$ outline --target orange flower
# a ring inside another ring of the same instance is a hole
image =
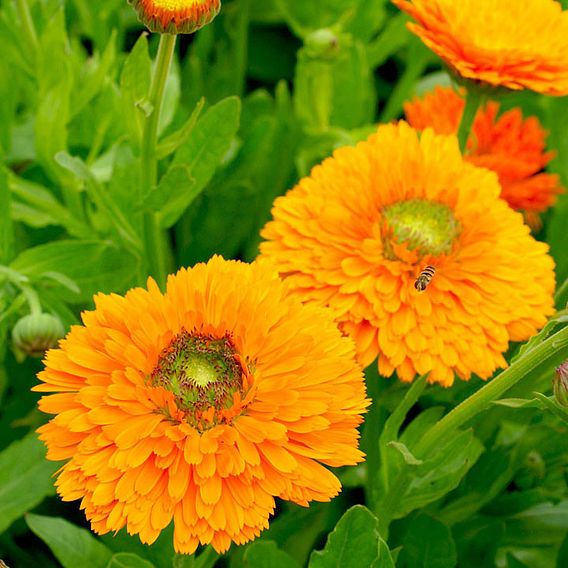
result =
[[[135,8],[141,21],[153,32],[178,34],[183,33],[193,33],[213,20],[219,12],[221,7],[221,0],[127,0]]]
[[[486,107],[477,113],[466,148],[466,159],[473,164],[493,170],[497,173],[502,190],[501,195],[513,208],[534,215],[544,211],[554,204],[557,195],[561,190],[558,176],[541,172],[553,157],[554,152],[545,152],[545,142],[546,134],[536,117],[530,117],[524,120],[520,109],[516,108],[506,112],[497,118],[499,106],[496,102],[489,102]],[[405,103],[404,110],[409,123],[414,127],[421,130],[431,126],[438,134],[453,134],[457,132],[465,102],[463,98],[451,88],[438,87],[432,92],[427,94],[421,99],[417,97],[411,102]]]
[[[553,309],[554,272],[547,245],[533,239],[521,217],[499,198],[500,188],[495,173],[466,163],[459,152],[456,136],[438,136],[429,128],[420,135],[405,123],[380,126],[377,132],[355,147],[340,148],[286,195],[275,200],[273,219],[263,230],[262,256],[272,259],[297,295],[318,305],[331,306],[344,331],[355,337],[360,360],[366,366],[378,355],[379,372],[389,377],[395,370],[403,381],[411,381],[415,375],[429,373],[429,381],[451,386],[455,373],[465,380],[473,373],[488,379],[497,367],[507,366],[502,354],[510,341],[526,340],[542,326]],[[428,280],[429,269],[417,283],[416,279],[430,265],[435,274]]]
[[[408,24],[409,29],[419,36],[426,45],[446,62],[454,72],[465,78],[517,90],[526,88],[538,92],[553,95],[568,95],[568,12],[563,12],[561,4],[555,0],[525,0],[521,3],[504,0],[393,0],[394,4],[414,18],[417,22]]]
[[[328,311],[302,304],[290,295],[272,267],[263,262],[250,265],[217,257],[170,277],[163,295],[153,280],[148,280],[148,290],[137,288],[122,296],[101,294],[95,297],[96,310],[83,313],[84,326],[75,326],[57,349],[48,352],[36,391],[52,393],[39,401],[40,410],[57,415],[38,431],[48,447],[48,459],[67,461],[58,474],[57,489],[64,500],[80,499],[93,529],[100,534],[126,527],[130,534],[138,533],[142,542],[152,543],[173,518],[175,550],[192,554],[199,544],[211,543],[218,552],[227,551],[232,541],[239,544],[254,538],[266,527],[277,496],[306,506],[310,500],[328,501],[340,491],[340,482],[323,464],[333,467],[361,462],[363,455],[357,448],[358,428],[367,404],[361,368],[356,364],[353,342],[341,335]]]

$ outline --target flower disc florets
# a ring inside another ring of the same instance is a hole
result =
[[[203,431],[227,420],[228,416],[227,412],[244,393],[244,389],[249,385],[248,370],[242,366],[241,359],[229,334],[217,338],[211,335],[200,333],[195,330],[191,333],[183,329],[161,353],[157,364],[150,376],[151,385],[155,387],[160,386],[173,393],[178,408],[186,413],[185,420],[199,431]]]
[[[408,250],[417,252],[419,258],[429,255],[449,254],[455,239],[459,233],[460,226],[452,212],[451,208],[444,204],[421,199],[406,200],[385,206],[381,212],[384,220],[383,231],[383,244],[385,257],[391,260],[397,259],[396,248],[404,244]]]

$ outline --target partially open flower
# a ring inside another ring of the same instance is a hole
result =
[[[521,216],[499,198],[500,189],[496,174],[466,162],[460,154],[456,137],[436,135],[429,127],[420,135],[405,122],[380,126],[377,132],[355,147],[341,147],[284,196],[276,199],[272,213],[274,218],[262,231],[261,255],[272,260],[297,296],[305,301],[332,308],[344,331],[355,339],[361,363],[368,366],[378,354],[379,371],[387,377],[396,371],[401,380],[410,381],[418,374],[429,373],[429,381],[451,386],[455,373],[466,380],[474,373],[486,379],[499,367],[507,366],[503,354],[509,342],[525,340],[537,331],[553,311],[554,265],[546,244],[533,239]]]
[[[498,117],[499,105],[495,102],[489,102],[485,107],[479,110],[473,123],[471,133],[466,145],[465,158],[475,165],[488,168],[497,173],[502,190],[501,196],[514,209],[522,211],[531,227],[538,222],[538,215],[554,204],[557,195],[561,190],[559,176],[542,171],[555,154],[545,150],[546,133],[535,116],[524,119],[520,109],[516,108],[508,111]],[[452,88],[437,88],[433,91],[404,104],[404,109],[408,122],[414,127],[421,130],[431,126],[438,134],[453,134],[457,132],[465,104],[464,98]]]
[[[141,21],[153,32],[176,34],[185,33],[192,33],[211,22],[219,12],[221,7],[221,0],[127,0],[135,8]]]
[[[211,543],[218,552],[225,552],[232,542],[239,544],[255,538],[266,527],[277,496],[306,506],[311,500],[328,501],[340,491],[340,482],[328,468],[362,462],[357,430],[368,403],[361,368],[356,362],[353,341],[342,336],[328,311],[302,304],[291,296],[269,263],[247,264],[216,258],[169,277],[165,295],[150,278],[147,289],[135,288],[124,296],[98,294],[94,311],[83,313],[84,326],[74,326],[59,348],[48,352],[36,391],[47,393],[39,402],[41,411],[57,415],[38,431],[48,447],[48,459],[67,461],[58,473],[57,490],[64,500],[79,499],[93,529],[100,534],[124,528],[131,534],[139,534],[141,541],[150,544],[173,519],[175,550],[192,554],[199,544]]]

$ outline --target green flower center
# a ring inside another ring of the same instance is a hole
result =
[[[152,386],[164,388],[174,394],[177,407],[186,413],[186,421],[201,430],[206,428],[205,421],[217,423],[219,416],[218,412],[233,406],[233,395],[237,392],[241,393],[243,388],[243,370],[238,353],[229,334],[219,338],[183,329],[161,353],[157,364],[150,376]],[[209,411],[209,418],[203,417]]]
[[[393,244],[406,244],[409,251],[417,251],[419,256],[448,254],[451,250],[454,242],[461,230],[460,224],[455,217],[451,208],[444,204],[422,199],[416,199],[394,203],[384,208],[382,214],[384,220],[383,235],[384,256],[392,261],[398,259]]]

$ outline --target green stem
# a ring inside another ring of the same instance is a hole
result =
[[[170,34],[161,34],[157,57],[148,98],[151,110],[150,115],[145,119],[141,144],[141,182],[144,198],[157,183],[157,147],[158,129],[166,82],[173,57],[177,36]],[[164,253],[165,237],[160,229],[155,213],[151,211],[147,211],[144,216],[144,229],[148,266],[160,286],[164,285],[167,273],[166,262],[166,257]]]
[[[39,51],[39,42],[29,8],[29,0],[17,0],[17,7],[29,47],[33,50],[34,55]]]
[[[465,106],[462,115],[457,134],[461,153],[464,154],[466,149],[466,144],[470,134],[475,117],[485,97],[479,90],[472,88],[467,91]]]
[[[525,354],[499,375],[456,407],[430,429],[425,434],[413,450],[413,454],[420,459],[427,459],[443,441],[452,437],[459,428],[480,413],[488,408],[491,402],[498,399],[508,390],[530,374],[539,374],[551,369],[562,361],[565,357],[564,351],[568,346],[568,327],[565,327]],[[409,468],[404,468],[400,473],[395,484],[390,488],[380,510],[381,534],[385,539],[389,524],[395,516],[401,499],[403,499],[411,479]]]
[[[26,300],[30,309],[30,315],[38,315],[42,313],[41,303],[40,302],[39,297],[35,290],[29,285],[25,284],[26,285],[20,285],[20,289]]]

